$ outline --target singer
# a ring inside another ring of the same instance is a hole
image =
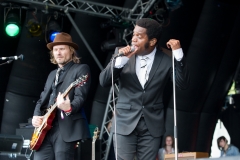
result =
[[[134,47],[134,51],[131,51],[131,47],[127,46],[120,49],[116,49],[114,54],[123,53],[125,56],[115,58],[113,64],[113,76],[111,70],[111,63],[102,71],[99,78],[100,80],[100,84],[104,87],[110,86],[112,83],[112,75],[115,81],[119,80],[119,93],[115,111],[116,125],[116,133],[115,130],[115,123],[113,119],[112,124],[112,131],[116,136],[116,140],[114,134],[113,139],[114,145],[118,160],[133,160],[134,156],[136,156],[138,160],[155,160],[158,152],[161,137],[165,131],[164,120],[163,91],[168,80],[171,80],[172,74],[172,64],[171,57],[161,51],[159,44],[161,32],[161,27],[159,23],[152,19],[144,18],[137,21],[133,31],[132,44]],[[175,58],[176,80],[176,85],[181,89],[186,89],[189,84],[189,76],[185,59],[179,40],[170,39],[166,44],[169,49],[171,49]]]

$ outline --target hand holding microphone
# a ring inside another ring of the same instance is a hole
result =
[[[124,47],[120,49],[119,48],[119,53],[115,56],[116,58],[122,56],[127,56],[129,58],[134,54],[135,54],[134,50],[135,52],[135,46],[131,45],[133,46],[129,46],[129,45],[125,47]]]

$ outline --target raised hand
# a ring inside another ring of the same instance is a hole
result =
[[[175,50],[181,48],[180,41],[175,39],[170,39],[166,44],[169,49]]]

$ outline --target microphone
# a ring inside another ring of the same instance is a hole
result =
[[[118,56],[119,57],[124,56],[124,54],[125,53],[121,52],[119,53],[115,56],[114,57],[115,60]],[[136,46],[132,45],[129,53],[133,52],[134,50],[135,52],[135,47]]]
[[[4,57],[0,57],[1,60],[16,60],[21,59],[22,61],[24,56],[22,54],[18,56],[16,56]]]

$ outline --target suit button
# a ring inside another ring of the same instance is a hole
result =
[[[145,90],[142,92],[145,93]]]
[[[141,107],[144,108],[144,106]]]

